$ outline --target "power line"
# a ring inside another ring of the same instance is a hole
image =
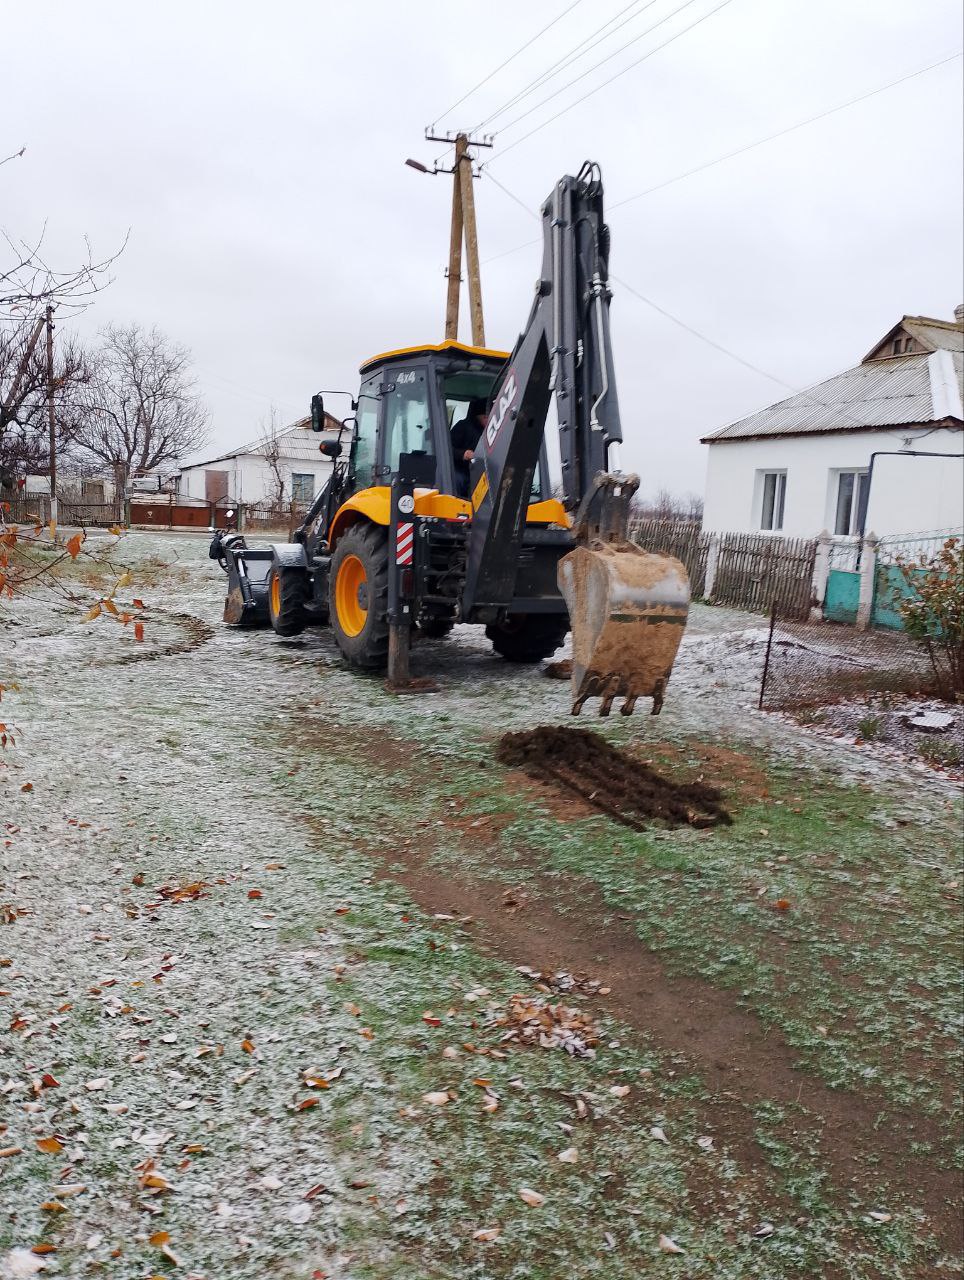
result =
[[[477,125],[473,126],[473,131],[480,129],[508,110],[569,66],[583,57],[599,44],[604,42],[656,1],[647,0],[642,9],[637,8],[642,0],[631,0],[631,3],[620,10],[610,19],[588,35],[542,73]],[[630,9],[638,9],[612,30],[590,44],[586,43],[609,27]]]
[[[293,401],[280,400],[276,397],[255,391],[202,367],[197,366],[197,371],[200,375],[200,381],[210,383],[211,380],[224,384],[224,388],[212,387],[217,394],[222,394],[228,389],[228,393],[265,403],[286,406],[290,410],[294,409]]]
[[[776,132],[754,141],[665,180],[651,187],[609,205],[610,211],[660,190],[754,149],[849,108],[964,56],[964,51],[957,52],[878,87],[834,107],[825,110]],[[538,240],[529,240],[493,255],[485,259],[484,265],[536,244]],[[483,171],[491,180],[497,181],[487,166]],[[501,189],[509,194],[506,188],[497,182]]]
[[[695,2],[695,0],[685,0],[679,6],[650,27],[630,39],[604,58],[575,77],[570,81],[554,91],[541,101],[529,108],[500,129],[500,133],[506,132],[517,124],[589,75],[596,71],[631,46],[674,17]],[[647,57],[658,50],[653,50],[644,57]],[[729,0],[724,0],[724,3],[729,3]],[[639,65],[634,62],[631,66]],[[610,83],[606,80],[603,84]],[[627,66],[626,70],[631,69]]]
[[[435,118],[436,122],[446,117],[499,72],[529,47],[552,27],[582,2],[582,0],[575,0],[568,7],[514,52],[467,92],[445,111]]]
[[[501,159],[505,154],[616,80],[679,38],[704,22],[729,4],[733,0],[723,0],[707,13],[609,78],[544,121],[502,150],[497,158]],[[681,10],[676,10],[670,17]]]
[[[793,392],[797,392],[799,389],[752,363],[701,332],[638,291],[624,280],[610,273],[610,278],[622,288],[669,320],[700,340],[752,371]],[[510,198],[530,215],[538,219],[539,215],[492,175],[489,171],[485,170],[486,175]]]
[[[539,220],[539,216],[526,204],[518,197],[506,187],[487,169],[483,169],[483,174],[529,215]],[[536,241],[528,241],[527,246],[538,242]],[[504,254],[493,255],[499,257],[504,256]],[[485,260],[490,261],[494,260],[493,257]],[[512,249],[506,252],[513,252]]]
[[[835,411],[849,426],[865,428],[867,424],[855,416],[840,404],[830,405],[816,398],[809,390],[799,388],[746,359],[705,334],[644,295],[615,274],[610,273],[609,278],[630,294],[665,318],[702,342],[749,370],[798,396],[802,396],[815,407]],[[505,186],[488,174],[497,186],[532,216],[539,217]],[[822,381],[827,383],[849,370],[843,370]]]
[[[964,50],[955,53],[863,94],[741,147],[686,171],[644,190],[610,205],[611,210],[620,207],[752,150],[869,99],[883,92],[964,56]]]
[[[635,289],[624,280],[611,273],[610,278],[626,291],[676,325],[711,347],[755,373],[794,393],[799,393],[800,389],[754,364],[690,325]]]

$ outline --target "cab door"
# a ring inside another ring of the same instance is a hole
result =
[[[383,377],[383,419],[379,460],[379,483],[389,484],[398,470],[400,455],[409,453],[424,454],[437,462],[432,430],[431,401],[427,366],[410,366],[385,370]]]
[[[361,383],[349,456],[347,483],[345,497],[371,487],[380,481],[376,477],[380,420],[382,412],[381,376],[376,375]]]

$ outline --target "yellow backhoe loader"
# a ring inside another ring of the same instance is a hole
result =
[[[544,253],[529,319],[511,354],[449,342],[403,348],[373,357],[360,366],[361,386],[341,438],[318,446],[334,463],[331,476],[290,543],[248,548],[242,535],[218,532],[210,549],[229,575],[225,621],[241,625],[268,621],[279,635],[290,636],[313,624],[330,625],[344,658],[357,668],[388,669],[389,685],[405,686],[412,631],[442,636],[457,622],[482,624],[495,650],[509,661],[535,663],[557,651],[572,627],[573,713],[593,696],[606,716],[617,698],[628,715],[640,696],[651,697],[658,713],[687,617],[689,586],[680,561],[642,550],[627,539],[630,504],[640,478],[620,472],[617,452],[622,436],[609,329],[609,233],[603,219],[603,189],[598,167],[588,162],[576,177],[561,178],[543,207]],[[551,493],[545,439],[546,411],[555,396],[561,459],[561,498]],[[312,397],[312,425],[320,431],[325,423],[323,395]]]

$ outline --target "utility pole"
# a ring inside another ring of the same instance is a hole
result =
[[[475,214],[472,165],[470,156],[466,154],[456,160],[461,190],[468,275],[470,309],[473,346],[485,347],[485,340],[476,219]]]
[[[21,383],[26,373],[35,348],[45,324],[45,318],[39,318],[28,340],[19,366],[15,375],[9,391],[6,404],[1,406],[0,409],[5,413],[13,411]]]
[[[445,340],[457,340],[460,299],[462,242],[464,221],[461,188],[461,161],[467,150],[465,135],[459,135],[456,142],[455,151],[449,260],[447,275],[448,280],[445,325]]]
[[[472,342],[477,347],[485,347],[485,334],[473,183],[474,175],[471,148],[493,146],[492,138],[473,139],[463,132],[442,136],[426,131],[426,140],[455,145],[455,159],[452,169],[437,168],[422,171],[436,173],[451,173],[453,177],[452,212],[445,325],[446,340],[457,340],[458,334],[462,247],[464,236],[467,264]],[[424,168],[414,162],[411,167]]]
[[[46,334],[47,394],[49,435],[50,516],[51,525],[56,529],[58,513],[56,461],[56,420],[54,394],[53,325],[53,306],[48,303],[45,314]]]

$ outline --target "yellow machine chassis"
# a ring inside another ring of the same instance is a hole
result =
[[[362,519],[387,528],[390,520],[391,492],[389,486],[376,486],[356,493],[339,508],[331,524],[328,539],[330,548],[334,549],[340,537],[354,524]],[[442,493],[436,489],[415,489],[414,514],[421,516],[430,516],[448,520],[470,521],[473,513],[473,504],[466,500]],[[570,527],[570,518],[557,498],[530,504],[527,510],[527,524],[554,525],[566,528]]]

